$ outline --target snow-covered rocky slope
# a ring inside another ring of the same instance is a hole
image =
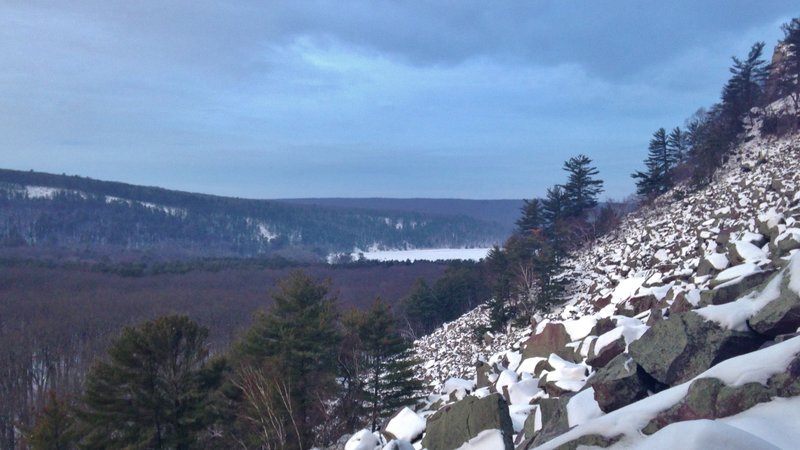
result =
[[[414,343],[417,356],[423,361],[417,372],[432,389],[426,404],[417,410],[418,417],[428,419],[425,439],[410,438],[416,448],[574,448],[578,446],[663,448],[679,435],[688,448],[787,448],[787,443],[800,442],[800,432],[790,425],[800,419],[800,337],[795,337],[800,321],[800,136],[761,137],[755,129],[704,189],[693,192],[681,185],[656,200],[654,204],[629,215],[617,230],[574,255],[566,275],[571,281],[568,299],[562,306],[525,327],[511,328],[478,343],[472,330],[488,321],[486,309],[478,308]],[[473,417],[479,409],[485,418],[478,424]],[[347,449],[372,448],[350,443]],[[410,443],[395,441],[399,449]]]

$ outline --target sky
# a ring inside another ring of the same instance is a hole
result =
[[[338,197],[528,198],[542,196],[548,186],[564,182],[563,161],[581,153],[592,158],[606,184],[603,198],[622,199],[635,191],[630,173],[641,168],[652,132],[681,125],[697,109],[717,102],[733,56],[744,56],[755,41],[766,41],[768,56],[782,34],[779,25],[798,15],[796,1],[682,0],[655,2],[638,0],[414,1],[387,0],[289,1],[148,1],[77,0],[71,1],[4,0],[0,5],[0,167],[75,175],[204,193],[251,198]]]

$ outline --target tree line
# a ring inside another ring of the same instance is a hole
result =
[[[183,316],[169,315],[126,328],[110,342],[106,356],[95,363],[87,374],[81,394],[71,397],[51,393],[32,425],[23,429],[21,446],[36,449],[74,449],[138,448],[159,449],[227,448],[302,449],[330,443],[344,433],[365,425],[375,430],[400,406],[414,403],[421,391],[420,382],[414,378],[409,342],[402,335],[391,307],[378,298],[369,309],[340,312],[326,282],[318,282],[298,269],[281,282],[271,309],[257,314],[253,324],[227,352],[213,355],[208,351],[208,329]]]
[[[776,57],[772,65],[763,58],[765,42],[755,42],[745,58],[732,57],[733,63],[729,70],[731,75],[722,90],[719,102],[706,109],[700,109],[686,121],[683,129],[676,127],[668,133],[665,128],[660,128],[654,132],[648,148],[648,154],[644,162],[645,170],[636,171],[631,175],[636,181],[637,194],[646,199],[651,199],[671,189],[676,183],[688,179],[693,187],[701,187],[708,183],[716,168],[722,164],[729,153],[742,138],[747,126],[752,126],[757,117],[761,122],[761,130],[764,135],[797,131],[800,105],[800,19],[796,18],[781,26],[785,36],[776,48]],[[769,104],[780,99],[788,100],[788,114],[767,108]]]
[[[516,231],[502,246],[494,246],[487,259],[492,293],[490,304],[490,328],[498,329],[513,317],[524,321],[537,311],[545,311],[560,300],[567,280],[563,278],[566,259],[572,250],[596,238],[615,226],[619,216],[619,207],[611,202],[599,206],[598,197],[603,191],[603,181],[597,177],[599,172],[587,155],[579,155],[564,161],[563,168],[567,175],[565,184],[557,184],[547,189],[545,198],[526,200],[522,208]]]

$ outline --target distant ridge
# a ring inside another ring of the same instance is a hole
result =
[[[368,198],[309,198],[277,199],[280,201],[293,204],[314,205],[329,207],[383,211],[413,212],[438,216],[460,215],[483,221],[496,223],[503,227],[509,235],[514,228],[514,224],[520,214],[520,209],[523,205],[523,200],[506,199],[488,200],[437,198],[396,198],[370,197]]]
[[[71,176],[28,171],[0,169],[0,251],[7,255],[14,249],[47,248],[113,255],[130,252],[156,257],[226,257],[279,255],[297,259],[319,259],[335,252],[349,252],[355,249],[384,249],[484,247],[504,241],[509,225],[495,220],[486,211],[470,212],[469,204],[478,209],[491,210],[492,201],[436,200],[418,200],[420,208],[411,208],[413,200],[341,199],[339,203],[322,200],[298,201],[254,200],[193,193]]]

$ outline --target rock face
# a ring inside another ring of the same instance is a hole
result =
[[[800,297],[796,291],[791,288],[791,270],[783,280],[780,289],[780,296],[766,305],[748,321],[750,327],[758,333],[773,337],[783,334],[794,333],[800,326]],[[794,258],[791,266],[797,265],[800,261]]]
[[[643,370],[659,382],[671,386],[688,380],[723,360],[755,350],[765,341],[753,333],[727,330],[693,312],[672,315],[669,319],[658,322],[639,339],[629,346],[630,354]]]
[[[428,418],[426,434],[422,441],[422,446],[430,450],[454,450],[478,435],[483,430],[499,429],[503,434],[506,450],[513,449],[512,437],[513,429],[507,404],[504,398],[497,394],[493,394],[480,399],[473,396],[469,396],[460,401],[445,407]]]
[[[601,369],[590,378],[589,383],[594,389],[594,397],[603,412],[607,413],[632,403],[646,396],[648,389],[648,381],[646,375],[635,361],[626,354],[621,354],[609,362],[607,366]]]

